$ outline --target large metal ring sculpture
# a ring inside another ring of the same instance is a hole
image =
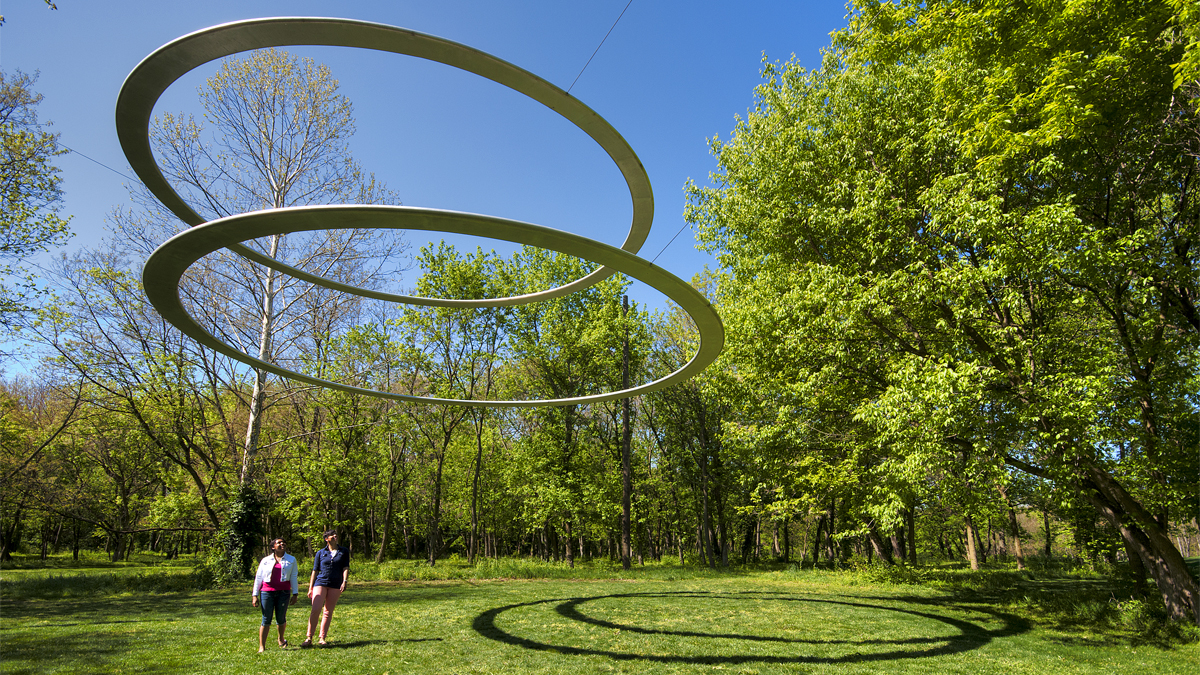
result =
[[[647,236],[653,216],[653,201],[649,180],[638,158],[620,135],[595,112],[548,81],[488,54],[444,39],[386,25],[342,19],[318,18],[265,18],[224,24],[186,35],[156,50],[134,69],[124,83],[117,102],[117,135],[134,172],[164,205],[192,228],[169,239],[149,257],[142,274],[148,298],[160,313],[183,332],[208,347],[247,364],[278,375],[344,391],[408,401],[476,406],[516,406],[565,405],[611,400],[656,390],[695,375],[714,360],[723,347],[724,333],[719,316],[703,296],[675,276],[635,255]],[[634,210],[629,234],[620,249],[573,234],[531,224],[468,213],[394,206],[315,206],[265,210],[206,221],[187,205],[164,178],[149,146],[149,126],[154,104],[171,83],[201,64],[245,50],[294,45],[346,46],[392,52],[440,62],[486,77],[533,98],[568,119],[595,140],[617,164],[630,190]],[[691,316],[700,331],[700,344],[693,358],[676,372],[650,383],[621,391],[575,398],[501,401],[419,397],[361,388],[308,376],[259,360],[215,338],[189,315],[179,297],[179,280],[192,263],[221,248],[228,248],[255,262],[316,285],[370,298],[415,305],[458,307],[510,306],[556,298],[588,287],[620,271],[665,293]],[[242,242],[264,236],[336,228],[417,229],[483,236],[543,247],[599,263],[603,266],[573,282],[540,292],[504,298],[476,299],[433,298],[386,293],[352,286],[306,272],[244,246]]]

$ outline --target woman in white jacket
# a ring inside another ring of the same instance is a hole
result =
[[[278,626],[278,641],[281,648],[287,647],[288,643],[284,636],[285,632],[287,607],[297,602],[298,590],[298,565],[296,559],[286,552],[286,543],[282,538],[276,538],[270,542],[271,553],[260,561],[255,577],[252,593],[252,606],[261,607],[262,613],[262,623],[259,630],[259,653],[264,652],[273,614]]]

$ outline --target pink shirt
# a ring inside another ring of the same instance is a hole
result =
[[[261,591],[291,591],[291,586],[290,582],[282,581],[281,577],[282,571],[282,567],[280,563],[276,562],[272,570],[270,580],[262,582]]]

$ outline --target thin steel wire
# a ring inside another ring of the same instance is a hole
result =
[[[69,152],[80,156],[98,165],[131,181],[138,182],[138,180],[91,157],[71,148],[56,140],[55,144]]]
[[[569,94],[571,90],[591,62],[615,27],[631,4],[633,0],[629,1],[616,20],[599,44],[591,56],[566,91]]]

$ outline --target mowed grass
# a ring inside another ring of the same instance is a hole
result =
[[[323,671],[365,673],[875,673],[1200,673],[1200,644],[1149,643],[1118,627],[1041,620],[1018,607],[926,586],[863,583],[861,578],[819,570],[699,576],[655,574],[655,578],[518,580],[354,581],[337,609],[329,648],[300,650],[308,608],[303,599],[289,611],[288,637],[294,647],[281,651],[270,638],[268,653],[257,655],[256,634],[260,613],[249,605],[249,588],[219,591],[122,593],[87,597],[12,597],[13,583],[0,595],[0,672],[11,673],[283,673]]]

